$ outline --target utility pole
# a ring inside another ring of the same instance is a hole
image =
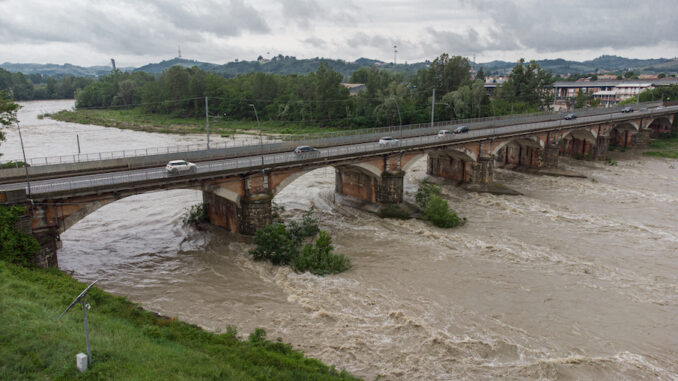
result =
[[[25,172],[26,177],[27,187],[28,198],[31,199],[31,190],[28,171],[28,165],[26,157],[25,152],[22,136],[19,123],[17,120],[17,127],[20,139],[21,146],[23,155]]]
[[[82,154],[81,153],[80,145],[79,136],[80,135],[76,134],[77,145],[78,151],[78,155]]]
[[[205,100],[206,124],[207,144],[207,150],[211,149],[210,148],[210,143],[209,124],[209,119],[208,102],[208,98],[209,97],[205,96]]]
[[[262,131],[258,117],[258,116],[255,105],[254,104],[250,104],[250,105],[254,110],[256,119],[258,124],[260,141],[261,162],[262,180],[265,178],[264,163],[263,138],[262,135]]]
[[[396,59],[397,49],[397,45],[393,45],[394,51],[394,69],[396,65]]]
[[[433,88],[432,102],[431,115],[431,127],[435,126],[434,125],[434,118],[435,100],[435,88]]]

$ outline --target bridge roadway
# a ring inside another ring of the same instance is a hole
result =
[[[618,123],[628,120],[678,113],[678,105],[657,109],[650,109],[628,113],[613,112],[609,114],[586,116],[571,120],[559,120],[491,128],[479,126],[471,128],[468,133],[438,137],[429,131],[428,135],[401,138],[400,142],[382,146],[377,142],[363,143],[322,148],[314,154],[277,153],[263,155],[263,168],[267,170],[278,168],[299,167],[316,167],[341,164],[376,155],[430,149],[492,139],[533,134],[538,132],[575,129],[602,123]],[[197,163],[198,169],[196,174],[176,175],[168,175],[164,167],[158,167],[81,176],[69,176],[61,178],[30,182],[30,192],[33,199],[45,199],[62,192],[77,193],[120,187],[133,187],[138,184],[145,187],[165,184],[167,188],[180,187],[188,181],[203,180],[231,175],[251,173],[262,170],[262,155],[208,161]],[[0,185],[0,191],[8,191],[24,189],[28,192],[26,181]],[[403,136],[412,135],[412,130],[404,130]],[[391,135],[398,139],[398,133]]]

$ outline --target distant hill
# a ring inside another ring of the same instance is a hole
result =
[[[225,77],[232,77],[250,72],[257,72],[281,74],[304,74],[317,71],[321,63],[327,63],[329,67],[343,75],[346,81],[353,72],[361,67],[378,66],[384,68],[393,70],[393,64],[365,58],[361,58],[353,62],[341,60],[323,58],[299,59],[295,57],[285,56],[279,55],[269,60],[261,58],[256,61],[237,61],[218,66],[210,70],[215,73]],[[396,71],[413,74],[420,68],[428,66],[428,63],[417,63],[413,64],[398,64],[394,67]]]
[[[628,70],[640,71],[649,73],[672,72],[676,72],[678,68],[678,62],[674,59],[658,58],[660,59],[632,59],[616,56],[604,55],[595,59],[581,62],[561,59],[543,60],[535,60],[544,69],[551,72],[556,75],[576,74],[602,72],[624,72]],[[490,74],[509,74],[516,62],[496,61],[491,62],[476,64],[475,67],[482,67],[484,72]],[[664,65],[672,61],[675,64],[662,67]]]
[[[7,62],[0,64],[0,68],[4,69],[11,72],[20,72],[27,75],[32,74],[39,74],[47,76],[60,77],[67,75],[69,76],[86,77],[96,77],[108,74],[112,68],[109,66],[103,66],[83,67],[67,63],[62,65],[54,64],[15,63]],[[118,68],[123,71],[132,71],[134,68],[125,67],[127,68]]]
[[[278,55],[270,59],[261,58],[254,61],[234,61],[222,65],[181,58],[175,58],[157,63],[151,63],[138,68],[118,68],[123,71],[142,71],[157,75],[175,65],[186,67],[196,66],[204,70],[226,77],[231,77],[251,72],[257,72],[281,74],[305,74],[316,71],[321,63],[325,62],[334,70],[342,74],[346,81],[357,68],[374,66],[389,70],[412,74],[429,65],[430,61],[420,62],[409,64],[405,63],[395,65],[374,59],[362,58],[352,61],[323,58],[298,59],[294,57]],[[595,59],[581,62],[561,59],[541,60],[535,61],[544,69],[556,75],[591,73],[617,72],[621,73],[629,69],[641,73],[660,73],[673,74],[678,73],[678,60],[662,58],[656,59],[632,59],[616,56],[604,55]],[[0,64],[0,68],[13,72],[21,72],[25,74],[37,74],[60,77],[66,75],[84,77],[96,77],[108,74],[111,70],[110,66],[83,67],[69,64],[30,64],[5,62]],[[476,70],[481,67],[486,74],[508,74],[517,63],[504,61],[493,61],[485,63],[471,63]]]
[[[174,58],[170,60],[162,61],[159,63],[153,63],[134,69],[134,71],[143,71],[152,74],[160,74],[163,70],[171,68],[172,66],[179,65],[185,67],[192,67],[196,66],[201,69],[205,71],[210,71],[220,65],[204,62],[180,58]]]

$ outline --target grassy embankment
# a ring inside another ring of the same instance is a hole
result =
[[[205,118],[180,118],[159,114],[148,114],[137,108],[122,110],[80,110],[72,111],[64,110],[57,113],[44,115],[56,120],[84,124],[89,124],[150,132],[185,134],[190,133],[205,134]],[[266,134],[302,134],[339,131],[339,128],[312,126],[296,122],[272,121],[261,121],[262,131]],[[258,126],[256,121],[233,121],[215,118],[210,120],[210,132],[215,135],[230,136],[234,134],[258,134]]]
[[[238,340],[232,328],[221,334],[209,333],[195,326],[171,319],[157,316],[120,297],[113,296],[94,287],[87,302],[93,307],[88,312],[93,363],[87,373],[81,374],[75,369],[75,353],[86,352],[81,308],[77,306],[57,322],[57,317],[86,286],[55,269],[47,270],[22,268],[0,260],[0,380],[50,379],[76,380],[80,379],[133,380],[210,380],[214,379],[243,380],[324,380],[355,379],[343,372],[338,372],[313,359],[306,358],[299,352],[292,350],[289,344],[267,340],[263,330],[256,330],[246,341]]]
[[[678,134],[674,134],[670,138],[653,140],[650,144],[649,149],[650,147],[651,151],[644,152],[643,155],[647,156],[662,157],[676,159],[678,159]]]

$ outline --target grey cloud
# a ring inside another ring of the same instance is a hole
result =
[[[447,31],[439,31],[430,27],[427,31],[431,39],[429,48],[437,49],[438,52],[445,52],[455,55],[469,55],[488,50],[512,50],[521,48],[511,36],[511,34],[503,34],[493,29],[483,37],[476,29],[472,28],[467,29],[464,33],[459,33]]]
[[[294,23],[304,29],[311,29],[313,23],[326,22],[330,22],[341,25],[353,25],[356,21],[353,15],[361,9],[350,0],[338,1],[322,5],[316,0],[283,0],[281,2],[283,9],[283,16],[289,22]]]
[[[355,48],[366,47],[384,48],[392,46],[392,40],[380,35],[368,35],[364,33],[360,32],[355,34],[351,37],[346,40],[348,45]]]
[[[465,3],[488,17],[500,33],[513,36],[517,45],[540,52],[552,52],[571,50],[609,48],[621,49],[655,45],[663,41],[678,42],[678,24],[674,20],[673,11],[676,2],[671,0],[643,1],[621,1],[609,2],[577,0],[556,2],[528,0],[514,3],[499,1],[470,1]]]
[[[313,37],[305,39],[301,42],[303,42],[314,47],[315,48],[320,49],[324,49],[327,45],[326,41],[323,40],[319,38]]]
[[[269,28],[263,19],[255,9],[244,4],[242,0],[220,1],[211,0],[199,3],[187,1],[174,5],[159,0],[154,2],[119,1],[112,3],[96,3],[96,7],[86,4],[70,4],[68,7],[50,2],[31,2],[9,1],[0,3],[0,41],[9,42],[20,42],[37,44],[53,42],[74,43],[88,46],[95,51],[115,51],[136,54],[157,54],[175,50],[178,44],[197,43],[212,38],[237,36],[246,31],[256,33],[268,32]],[[24,17],[15,17],[22,13]]]

